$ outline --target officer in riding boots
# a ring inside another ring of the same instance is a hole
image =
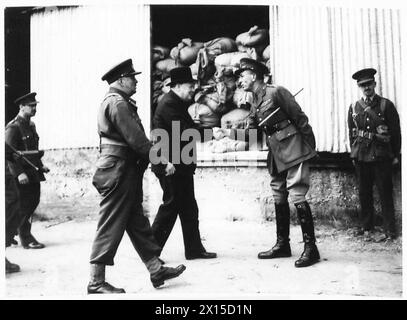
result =
[[[263,77],[269,73],[267,67],[259,62],[252,59],[244,58],[240,60],[240,68],[236,71],[241,87],[246,91],[253,92],[253,103],[251,107],[246,129],[222,129],[213,132],[216,139],[226,136],[236,139],[243,137],[247,139],[250,129],[261,128],[266,134],[269,151],[267,161],[269,172],[271,176],[271,184],[275,207],[277,230],[277,242],[272,249],[258,254],[258,259],[268,259],[292,256],[289,241],[290,213],[288,201],[288,193],[296,208],[299,221],[302,229],[304,245],[304,250],[301,256],[295,263],[295,267],[305,267],[316,263],[320,258],[315,239],[313,218],[310,207],[305,197],[308,191],[310,181],[309,160],[316,156],[315,145],[315,138],[307,117],[301,109],[291,93],[283,87],[266,84]],[[244,130],[244,135],[240,131]]]

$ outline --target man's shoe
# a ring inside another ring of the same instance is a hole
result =
[[[116,288],[108,283],[104,281],[104,282],[93,284],[88,284],[87,289],[88,294],[116,294],[125,293],[125,290],[122,288]]]
[[[37,241],[33,241],[31,242],[23,245],[24,249],[41,249],[45,247],[45,245],[41,243],[40,243]]]
[[[175,268],[161,266],[161,267],[158,272],[155,273],[150,276],[150,279],[152,283],[154,288],[158,288],[160,286],[164,284],[164,281],[177,277],[181,274],[183,273],[186,268],[185,266],[181,264]]]
[[[304,250],[300,258],[296,261],[295,262],[295,267],[305,267],[310,266],[314,264],[319,261],[320,257],[318,250],[315,244],[305,244],[304,246]]]
[[[277,241],[277,242],[273,248],[267,251],[261,252],[258,254],[258,258],[261,259],[271,259],[276,258],[291,257],[291,250],[289,242],[287,242]]]
[[[186,259],[188,260],[201,259],[212,259],[217,257],[217,255],[216,253],[203,251],[197,254],[190,255],[186,255]]]
[[[18,243],[14,238],[12,239],[11,239],[10,243],[13,245],[18,245]]]
[[[165,261],[164,261],[160,258],[159,257],[157,258],[159,262],[163,265],[165,264]]]
[[[5,261],[6,265],[6,274],[18,272],[20,271],[20,269],[19,265],[18,265],[14,263],[11,263],[6,257]]]

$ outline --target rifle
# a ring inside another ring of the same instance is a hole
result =
[[[40,170],[40,168],[39,168],[32,163],[31,161],[26,158],[26,155],[37,155],[41,153],[41,151],[34,151],[36,150],[28,151],[20,151],[16,150],[13,146],[9,145],[6,141],[6,144],[12,151],[17,157],[22,159],[30,166],[34,169],[39,172]]]

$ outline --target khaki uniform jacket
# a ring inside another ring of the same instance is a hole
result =
[[[98,133],[101,138],[104,137],[124,145],[123,147],[121,146],[110,145],[106,148],[102,148],[104,154],[109,154],[131,160],[144,169],[148,166],[150,150],[152,146],[152,142],[147,138],[140,118],[137,112],[137,108],[134,100],[130,99],[130,97],[123,92],[114,88],[110,88],[108,93],[100,106],[97,119]],[[130,149],[131,151],[123,153],[123,149]],[[163,170],[163,165],[159,167]]]
[[[308,122],[308,118],[295,100],[294,96],[285,87],[264,84],[254,92],[254,100],[248,118],[247,126],[245,130],[247,139],[249,129],[258,128],[261,121],[274,111],[281,108],[265,123],[260,127],[267,133],[267,144],[269,148],[268,161],[269,170],[272,175],[281,172],[316,156],[315,145],[315,138],[312,128]],[[232,129],[231,136],[236,134]],[[237,137],[242,134],[237,132]]]
[[[401,144],[401,138],[400,121],[398,113],[394,105],[391,101],[376,94],[373,98],[370,108],[366,105],[363,99],[357,101],[349,107],[348,118],[349,138],[351,149],[350,158],[364,162],[371,162],[392,159],[400,154]],[[388,129],[389,141],[385,141],[378,136],[378,126],[385,125]]]
[[[29,121],[18,115],[8,123],[5,129],[5,142],[19,151],[38,151],[39,143],[39,139],[34,122]],[[28,178],[31,183],[43,181],[45,180],[43,172],[36,170],[29,165],[21,158],[16,158],[15,162],[8,161],[8,165],[11,173],[16,179],[21,173],[27,174]],[[32,162],[35,166],[41,169],[43,166],[41,159],[41,155],[37,155],[35,156],[26,156],[26,158]]]

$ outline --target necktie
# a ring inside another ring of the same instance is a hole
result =
[[[370,106],[372,101],[371,100],[369,97],[367,97],[365,102],[367,106]]]

